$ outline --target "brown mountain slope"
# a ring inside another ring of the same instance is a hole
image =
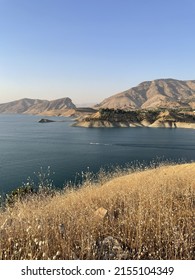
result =
[[[27,98],[15,101],[2,104],[0,104],[0,113],[8,113],[6,114],[14,113],[19,114],[17,113],[24,114],[49,114],[52,112],[64,112],[71,109],[75,109],[76,107],[72,102],[70,98],[67,97],[59,99],[50,101],[45,100],[31,99],[27,99]]]
[[[138,86],[112,96],[104,100],[99,104],[96,105],[95,108],[111,108],[118,109],[116,108],[125,109],[132,109],[141,108],[145,109],[150,108],[165,107],[169,108],[178,107],[182,107],[195,108],[195,80],[183,81],[171,79],[158,79],[158,80],[142,82]]]

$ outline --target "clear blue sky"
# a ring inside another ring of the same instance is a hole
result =
[[[189,0],[0,0],[0,103],[25,97],[45,99],[54,99],[68,96],[76,103],[98,102],[107,97],[136,85],[145,80],[151,80],[159,78],[195,79],[195,0]]]

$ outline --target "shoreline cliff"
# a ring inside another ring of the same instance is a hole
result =
[[[169,109],[145,110],[134,110],[128,111],[117,109],[118,110],[110,109],[101,109],[94,114],[89,115],[84,117],[80,117],[75,120],[73,126],[78,127],[97,128],[106,127],[104,128],[123,127],[135,127],[172,128],[188,128],[195,129],[195,111],[184,111],[177,109],[167,110]]]

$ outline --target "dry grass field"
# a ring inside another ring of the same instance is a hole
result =
[[[97,182],[87,180],[79,190],[71,188],[65,191],[57,192],[53,196],[40,194],[31,196],[0,211],[0,259],[19,260],[24,259],[37,260],[44,259],[80,259],[133,259],[137,260],[144,259],[166,260],[183,259],[195,259],[195,172],[195,163],[187,164],[163,166],[143,171],[138,170],[130,174],[118,173],[109,179],[102,175]]]

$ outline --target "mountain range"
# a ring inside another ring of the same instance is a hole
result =
[[[184,81],[172,79],[159,79],[151,81],[146,81],[141,83],[137,86],[120,93],[114,95],[104,100],[100,103],[95,106],[96,109],[102,108],[125,109],[144,109],[157,108],[161,107],[168,108],[182,107],[187,108],[195,108],[195,80]]]
[[[158,79],[151,81],[146,81],[141,83],[137,86],[120,93],[111,96],[93,107],[96,110],[103,108],[123,109],[127,110],[140,109],[163,108],[180,108],[195,109],[195,80],[191,80],[185,81],[173,79]],[[54,115],[71,115],[82,114],[69,97],[59,99],[50,101],[46,100],[34,99],[27,98],[2,104],[0,104],[0,113],[34,114],[45,115],[51,116]],[[87,110],[83,110],[83,113],[89,112],[88,107]]]
[[[60,115],[70,110],[73,110],[77,107],[71,102],[73,101],[69,98],[67,97],[59,99],[50,101],[47,100],[33,99],[26,98],[15,101],[2,104],[0,104],[0,113],[4,113],[11,114],[9,113],[25,114],[56,115]]]

